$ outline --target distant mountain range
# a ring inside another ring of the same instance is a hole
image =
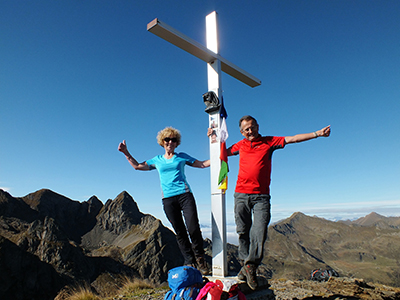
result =
[[[53,299],[60,289],[67,285],[77,282],[86,282],[99,291],[115,277],[123,274],[147,279],[155,283],[161,283],[167,280],[167,270],[184,263],[173,232],[162,225],[161,221],[150,215],[141,213],[134,199],[127,192],[122,192],[113,200],[109,200],[104,204],[94,196],[84,202],[75,201],[47,189],[42,189],[19,199],[0,189],[0,299]],[[400,287],[400,217],[386,217],[373,213],[354,221],[344,221],[334,222],[300,213],[294,213],[291,217],[270,226],[264,261],[258,272],[268,278],[307,279],[312,269],[333,267],[342,276],[355,277]],[[237,247],[228,244],[229,271],[236,274],[240,267],[237,257]],[[204,241],[208,262],[211,262],[211,241]]]
[[[343,221],[335,222],[316,217],[310,217],[298,212],[286,219],[270,226],[268,239],[266,245],[266,253],[263,263],[266,268],[265,272],[276,277],[280,276],[288,278],[299,279],[307,278],[312,270],[318,268],[334,268],[341,276],[361,278],[374,282],[400,286],[400,217],[386,217],[373,213],[353,221]]]

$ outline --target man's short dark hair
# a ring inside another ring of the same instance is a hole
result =
[[[239,127],[241,130],[241,125],[242,121],[251,121],[251,120],[255,122],[256,125],[258,125],[257,120],[253,117],[249,115],[246,115],[242,117],[239,121]]]

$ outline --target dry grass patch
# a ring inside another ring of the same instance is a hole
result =
[[[121,294],[125,296],[134,296],[148,292],[155,289],[155,286],[149,282],[145,280],[141,279],[126,277],[123,280],[122,286],[119,292],[119,294]]]
[[[101,300],[96,294],[91,291],[90,287],[84,286],[80,286],[76,287],[69,287],[65,288],[56,296],[54,300]]]
[[[169,290],[169,286],[157,286],[153,284],[146,280],[134,278],[125,277],[123,283],[122,287],[118,290],[119,299],[129,299],[133,300],[150,299],[163,299],[165,294]]]

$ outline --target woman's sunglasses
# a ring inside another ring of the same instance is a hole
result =
[[[171,141],[175,143],[177,142],[177,138],[164,138],[164,141],[167,142],[167,143]]]

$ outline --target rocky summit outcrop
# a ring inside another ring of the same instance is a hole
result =
[[[379,284],[369,283],[362,279],[339,277],[341,278],[332,277],[328,282],[318,282],[307,280],[289,280],[283,279],[271,280],[269,290],[257,291],[251,294],[247,295],[247,300],[257,300],[255,299],[272,300],[308,300],[315,299],[338,300],[354,300],[358,299],[369,300],[395,300],[400,299],[400,288],[395,288]]]
[[[339,278],[332,277],[328,282],[319,282],[307,280],[298,280],[276,279],[270,280],[268,286],[260,288],[255,291],[247,290],[244,283],[239,284],[239,288],[244,291],[247,300],[315,300],[319,299],[332,300],[396,300],[400,299],[400,288],[396,288],[379,284],[369,283],[362,279],[348,278],[341,277]],[[136,293],[127,297],[125,295],[119,294],[111,297],[115,300],[163,300],[167,290],[160,288],[148,290],[144,293]]]
[[[183,263],[176,241],[174,233],[162,225],[161,221],[152,216],[141,213],[134,199],[124,191],[113,200],[109,200],[104,204],[94,196],[84,202],[74,201],[49,190],[41,190],[20,198],[15,198],[0,189],[0,299],[53,299],[59,290],[66,285],[78,282],[92,283],[103,273],[120,275],[124,274],[147,279],[156,283],[164,282],[167,277],[167,270]]]

